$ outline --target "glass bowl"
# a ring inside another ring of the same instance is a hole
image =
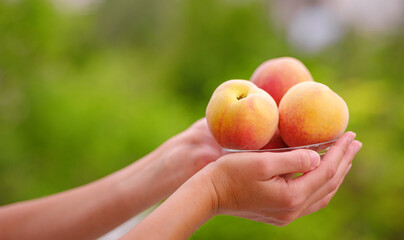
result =
[[[269,149],[249,150],[242,150],[232,149],[222,148],[224,154],[233,153],[255,152],[285,152],[300,149],[306,149],[316,151],[322,158],[325,154],[338,139],[335,139],[330,141],[319,143],[302,146],[294,147],[283,148]]]

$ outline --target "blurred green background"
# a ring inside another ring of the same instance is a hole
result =
[[[140,0],[88,1],[2,0],[0,6],[0,205],[47,195],[85,184],[120,169],[146,154],[202,117],[213,90],[221,83],[229,79],[248,79],[259,64],[268,59],[283,56],[293,56],[303,61],[311,71],[315,80],[327,84],[345,99],[350,109],[350,121],[348,129],[357,132],[357,138],[363,142],[363,147],[343,185],[328,207],[316,213],[297,220],[286,227],[281,228],[238,218],[224,216],[216,217],[203,226],[193,235],[192,239],[349,239],[400,239],[404,233],[404,159],[404,93],[404,32],[403,25],[401,1],[374,1],[378,15],[369,8],[369,22],[363,21],[367,9],[350,6],[348,1],[333,5],[336,1],[301,1],[179,0],[162,1]],[[359,1],[371,5],[372,1]]]

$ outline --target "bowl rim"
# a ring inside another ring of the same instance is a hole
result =
[[[312,144],[302,146],[290,147],[284,148],[266,149],[250,150],[232,149],[226,148],[222,148],[222,150],[230,153],[234,153],[251,152],[282,152],[295,150],[302,149],[307,149],[315,147],[320,147],[318,146],[326,145],[331,143],[335,143],[339,138],[337,138],[332,140],[324,142]]]

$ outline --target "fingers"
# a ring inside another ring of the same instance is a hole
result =
[[[189,130],[196,131],[199,133],[197,134],[205,133],[209,133],[210,135],[210,131],[207,123],[206,118],[201,118],[192,124],[188,129]]]
[[[202,128],[203,128],[203,129],[207,127],[207,125],[206,118],[202,118],[194,122],[191,126],[191,127]]]
[[[227,158],[232,158],[234,163],[237,161],[238,168],[242,168],[243,171],[248,172],[255,176],[257,180],[267,180],[275,176],[281,175],[288,176],[293,176],[294,173],[298,173],[307,172],[317,167],[320,163],[320,156],[316,152],[309,150],[296,150],[291,152],[279,153],[270,153],[266,152],[258,153],[237,153],[226,155]]]
[[[345,174],[341,180],[340,181],[337,188],[333,191],[327,195],[323,198],[319,200],[313,204],[308,206],[309,207],[305,209],[300,216],[304,216],[310,214],[319,210],[327,206],[333,197],[336,193],[339,188],[342,184],[345,178],[352,166],[352,164],[350,164],[347,169]]]
[[[303,189],[307,193],[313,193],[316,191],[334,177],[339,167],[341,161],[345,153],[355,137],[355,134],[351,132],[347,132],[336,142],[326,154],[321,162],[320,166],[315,170],[317,171],[312,171],[292,180],[292,181],[296,188]]]
[[[271,177],[277,175],[281,175],[285,174],[289,175],[292,173],[298,173],[307,172],[317,167],[320,163],[320,156],[316,152],[309,150],[296,150],[291,152],[279,153],[271,153],[266,160],[266,176]]]
[[[360,149],[362,145],[359,141],[353,141],[350,145],[339,166],[336,172],[335,176],[333,176],[330,180],[311,195],[307,201],[306,205],[309,206],[322,199],[329,194],[334,191],[338,189],[348,170],[350,165],[352,164],[352,161],[355,156]]]
[[[323,159],[324,162],[328,162],[333,163],[335,167],[339,165],[339,163],[347,150],[352,141],[356,138],[356,134],[352,132],[346,132],[331,148],[326,154]]]

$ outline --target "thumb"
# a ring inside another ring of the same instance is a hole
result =
[[[316,168],[320,163],[320,157],[318,153],[314,151],[310,150],[295,150],[290,152],[278,153],[272,153],[271,160],[267,163],[271,165],[268,169],[272,172],[270,173],[272,176],[292,173],[302,173],[307,172]]]

